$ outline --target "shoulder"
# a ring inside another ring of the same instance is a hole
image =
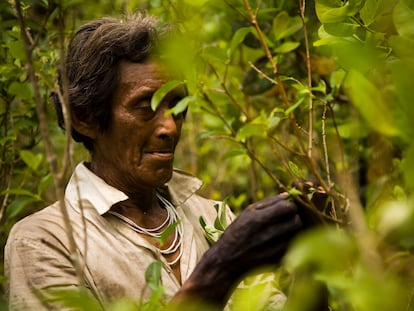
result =
[[[37,240],[44,237],[49,236],[63,235],[65,231],[65,227],[63,219],[60,211],[59,206],[57,202],[41,210],[22,219],[15,224],[12,228],[9,234],[8,239],[8,244],[10,241],[23,240],[25,239],[30,240]]]

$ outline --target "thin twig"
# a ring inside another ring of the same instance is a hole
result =
[[[265,52],[266,57],[270,63],[272,70],[273,74],[275,77],[279,91],[282,97],[282,101],[285,107],[285,108],[289,108],[290,104],[289,105],[289,100],[285,89],[280,78],[277,65],[274,60],[271,52],[264,35],[257,20],[256,16],[251,7],[248,0],[244,0],[244,3],[249,15],[250,21],[256,30],[259,40]],[[300,133],[298,132],[298,128],[296,120],[292,111],[289,115],[289,118],[292,124],[295,134],[298,139],[298,143],[302,150],[306,150],[305,146],[300,138]]]
[[[40,93],[40,88],[34,67],[32,53],[34,48],[31,44],[22,13],[20,0],[15,0],[15,6],[25,50],[27,61],[27,67],[30,81],[32,85],[35,99],[37,115],[39,119],[41,133],[43,138],[48,161],[54,178],[55,188],[56,193],[59,203],[65,225],[65,229],[69,242],[69,248],[72,262],[80,285],[83,281],[83,274],[77,252],[77,246],[74,238],[73,231],[70,221],[64,198],[63,182],[60,173],[58,169],[56,152],[53,150],[46,118]]]
[[[307,78],[309,94],[308,95],[309,122],[308,139],[308,156],[312,162],[313,157],[312,153],[313,153],[313,136],[314,128],[313,130],[314,110],[313,105],[312,82],[312,75],[310,57],[309,42],[307,28],[305,18],[306,0],[300,0],[300,16],[302,23],[302,27],[304,35],[305,46],[306,58]]]
[[[330,170],[328,152],[327,148],[326,133],[326,119],[327,107],[327,103],[324,103],[323,105],[322,122],[322,141],[324,157],[326,173],[327,176],[328,186],[331,187],[331,181]]]

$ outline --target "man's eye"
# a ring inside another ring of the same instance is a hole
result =
[[[144,99],[146,100],[141,100],[135,104],[134,108],[141,111],[150,112],[150,111],[153,112],[153,111],[151,107],[151,100],[149,99]]]
[[[151,101],[150,99],[146,99],[144,100],[140,100],[133,105],[133,110],[136,115],[141,117],[145,119],[151,119],[154,115],[155,113],[151,107]]]
[[[169,108],[172,108],[176,106],[183,98],[184,97],[178,96],[175,97],[170,100],[169,101]]]

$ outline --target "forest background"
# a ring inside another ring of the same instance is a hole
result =
[[[293,244],[281,266],[296,278],[289,278],[287,310],[305,310],[318,294],[312,282],[324,283],[329,291],[329,302],[333,310],[414,310],[414,276],[412,251],[414,244],[414,148],[411,138],[414,132],[414,35],[414,1],[410,0],[261,0],[163,0],[142,1],[110,0],[90,1],[68,0],[0,1],[0,243],[3,249],[10,229],[16,221],[52,203],[61,195],[68,176],[75,164],[89,157],[82,147],[72,144],[57,126],[49,94],[57,89],[56,77],[68,38],[80,24],[94,18],[144,10],[176,25],[182,34],[166,48],[167,54],[183,74],[190,93],[171,113],[176,113],[188,106],[189,110],[175,165],[194,174],[204,181],[203,195],[226,201],[238,213],[251,202],[284,190],[304,201],[312,218],[325,225],[308,231]],[[262,310],[263,292],[260,288],[247,293],[237,310]],[[322,193],[327,203],[322,211],[316,209],[312,202]],[[311,180],[320,186],[305,191],[296,180]],[[205,228],[213,239],[223,228],[219,220],[215,227]],[[174,85],[176,81],[158,92],[153,105]],[[0,293],[4,310],[4,279],[2,275]]]

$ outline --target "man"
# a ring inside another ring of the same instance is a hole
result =
[[[144,275],[146,268],[157,259],[162,263],[161,279],[166,298],[176,303],[197,301],[222,308],[241,277],[250,271],[264,265],[277,263],[283,255],[289,242],[302,226],[295,204],[285,195],[273,196],[251,205],[237,218],[227,211],[228,221],[233,221],[223,235],[211,248],[208,244],[198,221],[201,216],[212,225],[217,214],[213,206],[216,202],[203,198],[196,194],[201,184],[199,180],[173,168],[174,151],[179,140],[185,116],[165,113],[187,94],[182,86],[168,93],[154,112],[151,108],[151,98],[156,91],[170,79],[157,54],[158,41],[163,37],[163,29],[155,18],[143,15],[136,15],[122,21],[111,18],[102,18],[86,24],[77,31],[69,46],[66,62],[67,81],[71,115],[72,135],[75,140],[84,144],[91,154],[90,162],[81,163],[76,168],[66,188],[65,201],[76,247],[76,255],[71,250],[71,243],[58,202],[20,221],[11,231],[5,252],[5,267],[8,280],[8,293],[11,309],[25,308],[30,310],[63,309],[49,295],[58,290],[85,288],[103,306],[116,299],[123,298],[141,301],[148,297],[149,292]],[[159,239],[165,228],[176,225],[173,231],[162,246]],[[64,127],[60,98],[54,96],[59,122]]]

